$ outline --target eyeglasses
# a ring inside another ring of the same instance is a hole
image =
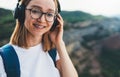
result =
[[[25,10],[29,10],[32,18],[34,19],[38,19],[42,17],[43,13],[45,15],[45,19],[49,22],[53,21],[56,15],[55,13],[51,12],[47,12],[45,13],[40,10],[37,8],[33,8],[31,9],[27,9]]]

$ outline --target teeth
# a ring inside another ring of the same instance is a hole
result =
[[[36,24],[33,25],[37,28],[42,28],[40,29],[45,28],[45,26],[41,26]]]
[[[40,28],[44,28],[44,26],[37,26]]]

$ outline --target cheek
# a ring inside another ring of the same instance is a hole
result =
[[[29,16],[26,12],[25,16],[26,14],[25,19],[25,23],[24,23],[26,28],[29,29],[30,25],[32,25],[32,20],[30,16],[30,14]]]
[[[50,30],[51,28],[52,27],[54,22],[50,22],[49,25]]]
[[[52,29],[53,23],[54,22],[50,22],[46,24],[48,25],[46,29],[48,31],[50,31],[51,27]]]

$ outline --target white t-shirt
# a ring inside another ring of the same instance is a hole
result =
[[[44,52],[42,48],[42,44],[40,44],[33,47],[28,48],[30,49],[26,49],[13,45],[12,45],[14,48],[18,56],[20,64],[21,76],[22,77],[60,77],[59,71],[58,70],[55,66],[53,61],[48,52]],[[4,67],[1,56],[0,57],[0,77],[6,77],[6,73],[5,72]],[[56,62],[59,58],[58,54],[57,53]]]

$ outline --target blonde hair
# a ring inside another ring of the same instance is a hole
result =
[[[16,22],[16,26],[10,39],[10,43],[24,48],[29,48],[29,46],[27,40],[27,36],[29,32],[28,31],[24,25],[25,24],[21,24],[17,19]],[[44,34],[42,38],[43,50],[45,51],[49,51],[50,49],[55,48],[55,47],[49,36],[49,32],[48,32]],[[23,5],[27,6],[31,0],[21,0],[21,4],[25,4]],[[56,8],[56,11],[58,7],[57,6],[57,2],[58,1],[54,0]]]

